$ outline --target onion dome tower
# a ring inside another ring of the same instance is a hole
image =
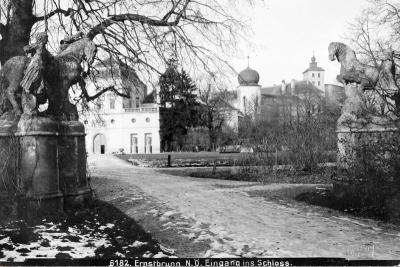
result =
[[[241,86],[252,86],[256,85],[257,87],[259,80],[259,76],[258,72],[254,70],[249,67],[247,67],[247,68],[239,73],[238,77],[238,81]]]
[[[239,85],[237,91],[238,89],[238,109],[245,115],[254,115],[260,112],[261,100],[261,87],[258,83],[260,78],[259,73],[255,70],[251,69],[249,66],[238,74],[238,81]]]

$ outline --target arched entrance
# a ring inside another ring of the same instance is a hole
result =
[[[102,134],[96,134],[93,140],[93,153],[96,154],[105,154],[106,150],[106,139],[104,135]]]

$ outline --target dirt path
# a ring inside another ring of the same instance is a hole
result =
[[[349,259],[400,259],[400,231],[395,227],[370,220],[353,218],[326,209],[299,204],[288,205],[272,201],[267,201],[262,197],[251,197],[253,191],[266,191],[295,185],[263,185],[252,183],[183,177],[161,174],[154,169],[137,167],[111,156],[92,156],[88,158],[92,175],[110,181],[109,186],[120,184],[120,190],[112,195],[100,196],[109,202],[128,193],[139,195],[149,204],[138,209],[125,202],[124,211],[142,224],[144,228],[152,232],[159,226],[185,237],[193,244],[198,243],[203,245],[196,250],[197,256],[221,256],[235,255],[239,256],[308,257],[345,257]],[[196,256],[181,251],[185,244],[174,244],[173,240],[165,240],[167,246],[177,249],[179,256]],[[153,216],[152,227],[146,226],[145,216]]]

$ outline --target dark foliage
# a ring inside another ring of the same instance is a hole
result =
[[[178,71],[176,65],[170,62],[170,63],[165,72],[161,75],[159,80],[160,90],[160,125],[161,147],[166,151],[171,151],[174,147],[178,149],[183,145],[184,137],[187,133],[188,127],[196,127],[199,123],[200,106],[196,100],[196,94],[195,96],[196,87],[190,77],[184,70]]]

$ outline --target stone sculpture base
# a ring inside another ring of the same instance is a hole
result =
[[[333,193],[335,197],[349,203],[357,203],[362,200],[369,199],[381,203],[381,200],[385,202],[382,207],[388,217],[392,218],[400,218],[400,198],[399,185],[395,185],[398,180],[398,172],[395,166],[396,162],[400,160],[400,150],[395,148],[400,147],[400,131],[398,125],[394,125],[395,118],[390,119],[385,116],[372,115],[371,107],[367,107],[365,99],[365,94],[357,85],[347,84],[345,87],[346,97],[346,101],[342,109],[342,114],[338,121],[338,125],[337,132],[338,136],[337,173],[333,180]],[[378,106],[374,109],[379,110]]]
[[[338,167],[346,169],[356,161],[359,156],[358,152],[365,150],[371,151],[376,147],[382,148],[382,152],[381,150],[380,153],[389,153],[390,151],[383,152],[383,147],[388,146],[388,141],[398,139],[400,135],[400,131],[396,126],[388,127],[384,127],[373,125],[374,126],[368,125],[361,129],[357,128],[339,127],[337,131],[338,139],[338,152],[337,159]],[[388,157],[392,155],[386,154],[381,157]]]
[[[393,160],[400,160],[400,156],[397,151],[391,147],[400,145],[400,130],[396,127],[385,127],[373,125],[368,125],[361,129],[352,129],[345,127],[340,127],[337,132],[338,136],[338,153],[337,158],[338,174],[333,181],[333,193],[336,198],[351,202],[357,203],[361,194],[366,194],[363,189],[373,187],[374,183],[378,182],[382,188],[386,187],[390,192],[379,192],[376,194],[385,194],[385,203],[382,207],[388,219],[392,220],[396,220],[400,219],[400,192],[395,184],[398,179],[397,174],[388,168],[386,173],[383,175],[383,179],[378,181],[367,181],[372,178],[364,175],[367,171],[366,167],[371,165],[375,168],[377,165],[380,170],[384,170],[388,166],[392,166]],[[364,160],[371,163],[362,164]],[[366,192],[374,192],[373,189]]]
[[[15,129],[15,124],[0,123],[0,147],[4,149],[0,153],[0,163],[5,172],[0,172],[0,177],[4,182],[0,184],[0,194],[7,197],[10,204],[0,204],[4,207],[8,207],[10,213],[16,213],[28,211],[51,213],[83,205],[91,199],[91,192],[86,177],[86,155],[84,126],[79,122],[64,122],[56,121],[46,117],[36,117],[22,116]]]

